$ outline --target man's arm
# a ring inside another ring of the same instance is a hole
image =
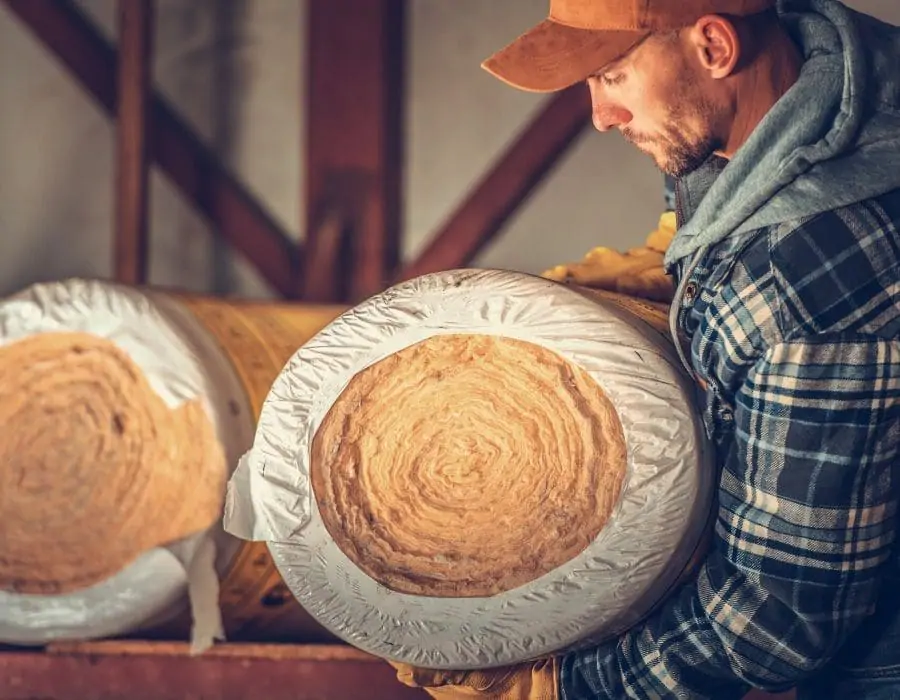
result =
[[[769,690],[784,690],[826,665],[864,618],[872,613],[878,595],[882,568],[894,544],[900,450],[900,343],[868,337],[822,336],[775,345],[758,361],[736,397],[734,446],[723,469],[714,548],[695,581],[685,586],[646,621],[610,645],[567,655],[562,661],[560,689],[563,700],[606,698],[739,698],[752,686]]]

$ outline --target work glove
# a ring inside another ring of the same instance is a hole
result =
[[[559,660],[553,657],[537,661],[492,669],[464,671],[447,671],[423,669],[392,661],[388,662],[397,670],[398,681],[410,687],[422,689],[435,700],[449,700],[477,698],[481,700],[559,700]]]
[[[644,246],[632,248],[624,253],[607,247],[597,247],[588,252],[580,262],[554,266],[540,276],[560,282],[609,291],[659,302],[670,303],[674,295],[674,285],[671,277],[665,273],[663,262],[665,253],[676,232],[675,212],[666,212],[661,216],[657,229],[647,236]]]

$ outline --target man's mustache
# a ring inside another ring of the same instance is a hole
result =
[[[649,135],[638,133],[626,127],[621,130],[623,137],[632,144],[637,145],[649,143],[653,143],[655,139]]]

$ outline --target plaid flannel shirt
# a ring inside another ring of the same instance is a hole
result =
[[[898,486],[893,473],[900,461],[900,191],[855,205],[718,244],[689,275],[693,293],[682,302],[679,327],[688,340],[693,369],[704,385],[703,420],[720,453],[719,505],[713,548],[695,579],[681,588],[640,625],[608,645],[567,654],[562,661],[560,696],[565,700],[605,698],[740,698],[752,687],[778,691],[798,684],[827,665],[875,608],[884,574],[899,567],[895,541]]]

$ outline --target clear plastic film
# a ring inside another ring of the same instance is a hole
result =
[[[518,272],[462,270],[428,275],[397,286],[349,310],[298,350],[273,386],[262,411],[253,447],[242,459],[231,480],[226,497],[225,528],[237,537],[267,542],[283,578],[297,599],[319,622],[352,645],[382,657],[431,668],[484,668],[535,658],[614,634],[642,618],[674,584],[700,540],[711,504],[713,470],[693,403],[694,391],[667,339],[616,304],[588,297],[558,283]],[[606,526],[580,555],[531,582],[499,595],[477,598],[439,598],[396,593],[364,574],[333,542],[323,524],[310,484],[310,444],[326,413],[356,374],[391,354],[436,334],[493,334],[541,345],[587,371],[614,404],[624,429],[627,449],[626,477],[621,498]]]

